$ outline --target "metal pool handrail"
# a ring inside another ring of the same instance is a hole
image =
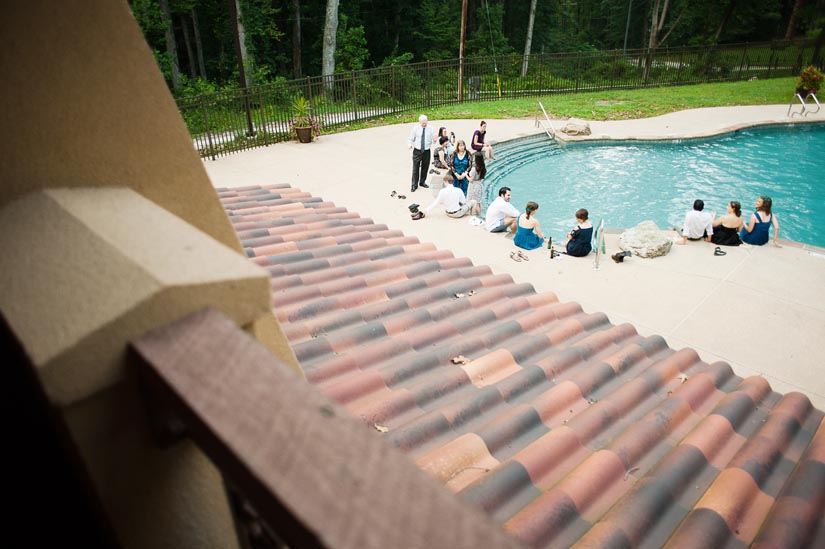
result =
[[[543,105],[539,100],[535,113],[535,126],[540,127],[544,130],[551,139],[555,140],[556,138],[555,133],[556,135],[555,129],[547,114]],[[549,125],[549,129],[544,125],[544,121],[541,121],[538,116],[538,112],[539,108],[540,108],[548,125]]]

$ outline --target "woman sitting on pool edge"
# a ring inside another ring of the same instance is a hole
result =
[[[581,208],[575,212],[575,216],[577,223],[576,227],[569,233],[566,246],[566,253],[571,256],[578,257],[582,257],[586,256],[591,252],[592,248],[591,242],[593,233],[593,225],[588,221],[589,213],[587,209]]]
[[[763,195],[758,198],[756,204],[756,211],[752,214],[748,224],[744,226],[740,234],[742,241],[748,244],[761,246],[767,243],[769,239],[769,231],[771,224],[774,226],[774,245],[779,246],[777,241],[780,227],[775,214],[772,214],[772,198]]]
[[[744,222],[741,218],[741,204],[737,201],[730,201],[727,207],[727,214],[716,219],[712,223],[714,231],[711,237],[711,242],[718,245],[733,246],[739,246],[741,242],[739,235],[739,230],[743,228]]]
[[[544,238],[540,230],[540,225],[538,220],[531,215],[540,207],[536,202],[531,201],[526,204],[525,214],[520,215],[518,219],[517,230],[514,240],[515,245],[526,250],[532,250],[538,248],[542,245]]]

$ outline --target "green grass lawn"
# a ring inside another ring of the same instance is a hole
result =
[[[591,120],[619,120],[651,117],[686,109],[722,106],[785,104],[789,103],[793,95],[796,79],[792,77],[775,79],[626,90],[561,94],[539,97],[468,103],[435,108],[425,112],[432,119],[449,119],[462,118],[485,119],[527,118],[534,117],[537,102],[541,101],[551,118],[575,117]],[[340,128],[341,131],[405,122],[414,122],[418,116],[418,111],[386,116]]]

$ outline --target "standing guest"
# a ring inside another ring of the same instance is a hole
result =
[[[419,116],[419,123],[412,130],[409,137],[408,142],[409,149],[413,151],[412,158],[413,162],[411,186],[411,192],[415,192],[419,186],[427,189],[426,178],[428,173],[430,161],[430,148],[433,141],[434,132],[432,128],[428,126],[428,117],[423,114]]]
[[[740,236],[742,241],[748,244],[761,246],[767,243],[769,239],[769,229],[772,224],[774,228],[774,245],[779,246],[777,241],[780,227],[775,214],[772,214],[772,198],[763,195],[758,198],[756,204],[756,210],[751,216],[748,224],[743,227]]]
[[[704,202],[698,198],[693,205],[693,209],[687,212],[682,231],[683,240],[680,242],[684,244],[689,240],[693,241],[704,240],[710,242],[713,231],[713,227],[712,222],[715,216],[714,212],[708,213],[704,211]]]
[[[742,243],[738,233],[742,229],[744,222],[741,217],[741,204],[737,201],[732,201],[728,203],[726,215],[719,217],[713,221],[714,232],[711,238],[711,242],[718,245],[738,246]]]
[[[466,149],[466,144],[462,139],[457,142],[456,150],[452,158],[451,165],[451,169],[454,179],[454,185],[462,191],[466,196],[470,180],[470,170],[472,166],[472,155]]]
[[[469,210],[469,206],[464,195],[461,190],[454,187],[452,176],[448,173],[443,176],[444,186],[439,192],[434,202],[425,209],[425,214],[429,214],[438,204],[443,204],[445,208],[445,212],[447,216],[455,218],[463,217]]]
[[[519,247],[528,250],[532,250],[540,247],[545,240],[541,232],[539,221],[531,215],[539,208],[537,202],[529,201],[526,206],[525,213],[518,217],[517,231],[514,240],[514,244]]]
[[[476,216],[480,215],[483,190],[483,181],[487,173],[485,162],[483,156],[477,156],[470,174],[470,182],[468,187],[467,198],[470,205],[470,211],[471,215]]]
[[[489,159],[494,159],[492,146],[485,142],[487,124],[485,121],[481,121],[479,129],[474,131],[474,132],[471,144],[471,149],[478,155],[482,155]]]
[[[489,232],[503,232],[506,230],[516,232],[517,222],[520,212],[510,203],[511,195],[511,189],[508,187],[501,187],[498,192],[498,196],[488,207],[485,218],[485,226]]]
[[[575,228],[568,234],[566,248],[567,255],[578,257],[583,257],[588,255],[592,249],[593,225],[588,221],[589,215],[588,209],[580,208],[575,212],[575,216],[577,224]]]

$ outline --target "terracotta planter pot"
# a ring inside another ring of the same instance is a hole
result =
[[[312,140],[312,127],[296,127],[295,129],[299,142],[304,143],[310,143]]]

